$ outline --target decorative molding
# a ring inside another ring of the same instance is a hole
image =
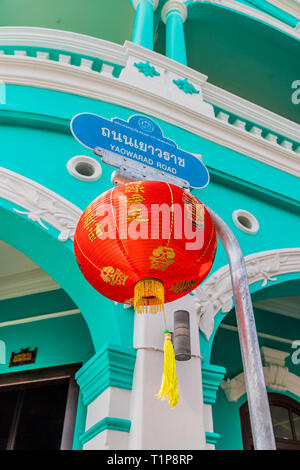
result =
[[[69,65],[63,65],[56,62],[42,61],[37,68],[36,58],[17,58],[13,56],[0,56],[0,62],[3,66],[1,73],[3,79],[8,83],[51,89],[105,101],[118,105],[127,107],[163,120],[199,136],[266,164],[296,176],[300,176],[300,163],[298,154],[266,140],[214,118],[211,111],[203,110],[204,104],[208,108],[212,108],[207,103],[203,103],[200,96],[199,102],[192,95],[185,95],[181,98],[171,93],[171,90],[154,85],[152,89],[146,83],[144,87],[131,83],[126,83],[125,76],[119,79],[105,76],[97,72],[90,71]],[[173,79],[177,77],[169,73],[169,77]],[[199,87],[194,80],[193,84]],[[137,70],[137,75],[141,75]]]
[[[262,348],[261,346],[261,352],[264,363],[266,366],[271,365],[276,365],[281,367],[285,367],[285,362],[286,358],[291,354],[288,352],[282,351],[275,349],[263,346]]]
[[[161,13],[161,17],[164,23],[166,23],[169,13],[173,11],[174,13],[179,14],[182,18],[183,22],[185,22],[187,17],[187,8],[182,0],[168,0],[163,7]]]
[[[214,318],[218,312],[227,313],[233,308],[233,297],[229,265],[226,265],[219,269],[194,291],[195,295],[194,297],[196,309],[199,319],[199,327],[209,341],[209,339],[214,329]],[[277,280],[277,276],[283,274],[298,272],[300,271],[300,248],[287,248],[283,249],[273,250],[256,253],[246,256],[245,260],[248,277],[249,285],[262,280],[262,287],[264,287],[270,282]]]
[[[300,125],[247,100],[218,87],[206,81],[202,86],[203,98],[210,103],[245,119],[284,136],[298,142],[300,133]],[[252,133],[258,137],[261,137],[262,129],[255,126],[248,132]],[[226,114],[227,121],[230,116],[228,114],[220,112],[221,114],[219,118]]]
[[[216,396],[221,382],[226,372],[225,368],[220,366],[209,364],[204,363],[202,366],[202,376],[203,396],[203,400],[205,404],[214,404],[216,401]]]
[[[199,90],[198,90],[194,87],[192,83],[189,82],[187,78],[183,79],[173,80],[173,83],[181,90],[185,93],[188,94],[199,94]]]
[[[62,288],[51,278],[42,269],[38,268],[33,270],[15,274],[7,276],[0,277],[0,300],[2,300],[45,292]]]
[[[123,53],[126,57],[125,64],[126,66],[128,64],[128,60],[131,56],[144,61],[148,60],[156,66],[163,69],[166,73],[173,73],[179,76],[184,76],[188,78],[188,79],[201,87],[207,80],[207,76],[201,73],[167,57],[154,51],[144,48],[136,44],[129,41],[126,41],[123,46]]]
[[[160,107],[166,104],[172,106],[174,116],[174,105],[184,110],[190,109],[199,115],[205,115],[214,119],[214,110],[212,105],[204,102],[202,96],[201,87],[207,77],[192,70],[185,66],[152,51],[147,52],[147,60],[155,69],[158,74],[154,80],[150,77],[143,76],[137,69],[135,64],[146,61],[140,57],[141,51],[144,55],[145,50],[130,43],[125,43],[128,47],[128,60],[125,68],[122,69],[119,79],[123,84],[122,92],[126,90],[126,86],[134,87],[136,104],[133,106],[136,110],[137,98],[142,92],[141,102],[147,102],[153,109],[150,113],[157,112]],[[184,94],[182,90],[174,85],[174,80],[182,82],[182,77],[186,77],[188,81],[193,87],[199,91],[196,95]],[[149,109],[144,111],[144,112],[149,113]]]
[[[112,63],[114,63],[125,66],[126,62],[126,55],[124,55],[124,47],[115,43],[83,34],[60,30],[36,27],[0,26],[0,42],[1,46],[29,46],[39,48],[45,48],[61,50],[75,53],[81,55],[91,56]],[[47,52],[43,51],[43,60],[47,60]]]
[[[89,405],[93,401],[105,390],[109,387],[114,387],[129,390],[132,388],[133,375],[136,357],[136,349],[108,343],[103,346],[76,374],[77,381],[83,396],[83,401],[85,405]]]
[[[265,367],[263,368],[266,385],[269,389],[285,392],[290,392],[300,397],[300,378],[293,373],[289,372],[288,368],[284,366],[284,360],[289,354],[282,351],[272,350],[269,348],[263,348],[263,355],[265,362]],[[221,382],[221,387],[224,391],[229,402],[237,402],[246,392],[244,373],[241,373],[230,379]]]
[[[134,65],[138,70],[139,72],[144,74],[146,77],[151,76],[149,77],[160,76],[160,72],[159,74],[154,67],[150,65],[149,61],[145,62],[144,64],[144,62],[134,63]]]
[[[221,436],[220,435],[219,433],[211,432],[206,432],[205,435],[207,444],[211,444],[216,445]]]
[[[0,55],[1,79],[7,83],[44,88],[78,95],[127,107],[163,120],[199,136],[266,164],[296,176],[300,176],[299,146],[295,143],[292,148],[291,143],[279,145],[274,141],[261,137],[257,131],[247,131],[214,117],[213,106],[204,101],[210,94],[212,103],[224,103],[234,112],[238,114],[240,108],[244,115],[249,107],[250,117],[256,117],[265,128],[269,126],[281,135],[284,133],[298,143],[300,126],[233,95],[212,85],[206,83],[207,77],[200,73],[159,54],[127,41],[123,46],[118,49],[120,53],[118,63],[126,64],[121,73],[119,79],[104,70],[100,73],[85,67],[80,67],[60,62],[25,56]],[[139,61],[144,62],[149,61],[160,74],[155,81],[138,72],[134,64]],[[196,95],[186,95],[174,87],[173,80],[179,80],[183,75],[200,93]],[[110,43],[100,41],[101,47],[110,51]],[[0,27],[0,41],[4,31]],[[36,29],[34,28],[34,41],[37,36]],[[14,35],[17,35],[18,28],[14,28]],[[43,28],[37,28],[41,36]]]
[[[131,425],[131,421],[124,419],[112,417],[106,417],[89,429],[84,433],[79,438],[82,445],[94,438],[97,435],[105,430],[112,430],[121,432],[125,432],[129,433]]]
[[[54,192],[32,180],[4,168],[0,167],[0,197],[9,201],[25,209],[25,212],[18,209],[13,209],[18,213],[26,215],[31,220],[40,224],[43,228],[48,229],[44,222],[52,226],[59,231],[58,239],[63,242],[69,239],[73,240],[74,235],[77,223],[83,211]]]

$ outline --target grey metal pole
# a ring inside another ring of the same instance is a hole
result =
[[[233,292],[239,337],[242,356],[246,387],[254,446],[255,450],[276,450],[274,435],[269,405],[266,388],[255,322],[252,303],[249,289],[247,273],[244,258],[239,243],[230,229],[227,225],[213,210],[206,206],[212,218],[216,228],[217,234],[228,256]]]

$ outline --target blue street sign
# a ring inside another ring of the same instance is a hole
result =
[[[75,138],[83,145],[88,148],[93,150],[98,147],[118,155],[143,164],[186,181],[194,188],[204,188],[209,182],[209,173],[202,161],[193,155],[178,148],[175,142],[164,137],[161,129],[154,120],[142,115],[133,115],[126,121],[116,118],[109,120],[97,115],[89,113],[82,113],[73,117],[71,124],[71,131]]]

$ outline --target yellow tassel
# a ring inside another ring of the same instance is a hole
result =
[[[137,313],[147,313],[149,306],[149,312],[155,314],[164,310],[164,288],[163,284],[160,280],[154,279],[142,279],[136,283],[134,290],[134,308]]]
[[[157,396],[163,400],[168,399],[171,408],[174,408],[178,402],[179,398],[177,383],[176,369],[175,356],[174,350],[171,339],[171,333],[167,330],[165,330],[164,345],[164,364],[163,377],[162,381],[161,388]]]

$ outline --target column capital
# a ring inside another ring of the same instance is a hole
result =
[[[214,404],[216,400],[216,396],[221,382],[226,372],[226,370],[224,367],[210,364],[205,364],[205,362],[202,366],[202,373],[203,395],[203,400],[205,404]]]
[[[168,0],[162,9],[161,14],[162,19],[166,24],[166,21],[168,14],[172,11],[177,14],[179,13],[181,16],[183,20],[184,23],[187,17],[187,9],[183,1],[184,0]]]
[[[112,387],[119,388],[127,390],[131,390],[136,357],[136,351],[134,348],[108,343],[106,343],[101,349],[78,370],[75,377],[82,394],[84,404],[88,405],[104,392],[107,388]]]
[[[153,8],[154,12],[155,11],[159,3],[159,0],[133,0],[133,7],[136,9],[139,3],[141,3],[143,1],[147,1],[152,4]]]

